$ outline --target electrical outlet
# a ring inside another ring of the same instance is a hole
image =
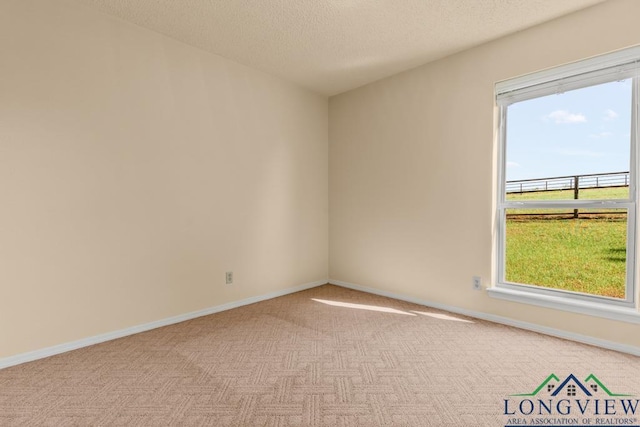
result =
[[[226,284],[233,284],[233,272],[229,271],[230,272],[226,272]]]
[[[482,282],[481,277],[477,276],[473,276],[472,280],[473,288],[474,290],[478,290],[478,291],[482,290]]]

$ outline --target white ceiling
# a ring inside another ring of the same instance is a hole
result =
[[[279,76],[326,95],[333,95],[371,82],[399,72],[598,3],[605,0],[76,0],[82,3],[184,42],[254,68]]]

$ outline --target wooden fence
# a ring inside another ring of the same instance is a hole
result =
[[[596,174],[576,175],[533,179],[506,181],[506,191],[508,194],[519,193],[573,190],[575,194],[575,200],[579,198],[579,189],[618,187],[624,187],[629,185],[629,171],[624,172],[602,173]]]
[[[563,176],[557,177],[506,181],[506,194],[520,194],[540,192],[561,191],[573,190],[573,199],[579,199],[580,190],[589,189],[624,187],[629,187],[629,171],[619,172]],[[553,213],[536,213],[526,214],[516,214],[513,216],[528,215],[558,215]],[[578,209],[574,209],[572,214],[573,218],[579,218],[579,213]]]

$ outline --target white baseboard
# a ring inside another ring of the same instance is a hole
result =
[[[328,283],[328,279],[314,282],[308,283],[233,302],[228,303],[205,309],[179,315],[127,328],[74,341],[0,359],[0,369],[5,368],[40,359],[96,344],[120,338],[165,326],[220,312],[293,293],[319,286]]]
[[[640,347],[622,344],[525,322],[439,303],[435,303],[404,295],[336,280],[322,280],[292,287],[281,290],[188,313],[87,338],[42,349],[0,359],[0,369],[52,356],[77,349],[112,340],[161,327],[255,303],[316,287],[329,283],[334,285],[405,301],[450,312],[519,328],[574,341],[634,355],[640,356]]]
[[[330,280],[329,283],[335,285],[404,301],[447,311],[454,313],[515,327],[565,339],[634,355],[640,357],[640,347],[617,343],[588,336],[574,333],[539,325],[481,312],[474,311],[439,303],[435,303],[396,293],[354,284],[337,280]]]

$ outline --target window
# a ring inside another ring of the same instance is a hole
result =
[[[576,386],[573,384],[571,384],[567,386],[567,396],[576,396]]]
[[[637,200],[636,147],[640,77],[640,48],[633,48],[498,83],[496,87],[496,99],[499,109],[498,137],[499,141],[496,262],[497,280],[490,293],[494,296],[590,313],[615,309],[620,316],[630,315],[636,323],[640,318],[637,311],[623,310],[636,308],[635,272],[636,268],[635,245]]]

